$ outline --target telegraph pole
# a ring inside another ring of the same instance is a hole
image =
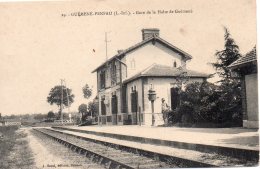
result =
[[[108,58],[108,43],[112,41],[108,41],[107,36],[108,33],[111,33],[109,32],[105,32],[105,38],[106,52],[106,59],[105,57],[106,61],[105,59],[106,63],[106,69],[108,69],[108,62],[107,64]]]
[[[106,69],[105,80],[106,81],[107,76],[108,78],[108,72],[107,74],[108,70],[108,62],[107,64],[108,58],[108,43],[112,41],[108,41],[107,36],[107,34],[110,32],[105,32],[105,47],[106,51],[105,55],[106,59],[105,57],[106,64],[105,69]],[[100,119],[101,117],[101,126],[102,124],[102,115],[101,113],[99,117],[100,117],[99,119],[98,117],[98,122],[100,125]],[[100,100],[100,97],[99,98]]]
[[[108,59],[108,43],[112,41],[108,41],[107,38],[107,33],[108,33],[110,32],[105,32],[105,37],[106,51],[106,62]]]
[[[61,78],[61,103],[60,108],[61,114],[62,126],[63,124],[63,111],[62,113],[63,105],[63,83],[62,85],[63,80]]]
[[[70,108],[69,94],[68,89],[66,85],[66,83],[65,79],[63,79],[65,87],[67,100],[68,106],[68,112],[70,119],[71,122]]]

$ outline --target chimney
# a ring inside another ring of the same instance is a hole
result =
[[[159,32],[160,30],[156,28],[150,28],[146,29],[142,29],[142,40],[144,40],[148,39],[152,37],[159,36]]]
[[[125,50],[118,50],[118,52],[117,50],[118,54],[120,54]]]

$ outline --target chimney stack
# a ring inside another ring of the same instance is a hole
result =
[[[119,55],[120,54],[124,51],[122,50],[119,50],[117,51]]]
[[[152,37],[159,36],[159,32],[160,30],[156,28],[150,28],[146,29],[142,29],[142,40],[144,40],[148,39]]]

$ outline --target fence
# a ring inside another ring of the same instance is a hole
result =
[[[54,124],[74,124],[74,121],[72,120],[62,120],[64,121],[60,120],[54,120]]]
[[[146,113],[133,112],[129,113],[123,113],[108,115],[100,115],[98,118],[98,124],[101,125],[144,125],[146,121],[147,122],[148,122],[152,121],[152,113]],[[160,121],[162,124],[163,120],[163,116],[162,113],[154,113],[155,121]]]

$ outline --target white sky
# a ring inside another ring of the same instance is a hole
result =
[[[188,68],[199,71],[210,73],[214,71],[207,63],[215,61],[214,54],[217,50],[223,49],[224,42],[223,37],[224,33],[223,26],[227,27],[238,45],[243,55],[252,49],[256,43],[256,12],[254,0],[163,0],[144,0],[140,2],[136,0],[114,1],[92,0],[87,3],[82,1],[72,2],[18,2],[0,3],[0,78],[0,111],[2,115],[32,113],[46,113],[50,110],[57,111],[57,106],[50,106],[46,101],[50,88],[60,84],[60,79],[65,78],[68,85],[75,95],[75,101],[70,109],[76,111],[79,105],[89,101],[83,98],[82,88],[87,82],[96,91],[96,74],[90,72],[105,60],[105,48],[104,37],[105,31],[109,32],[108,37],[111,42],[108,45],[108,53],[110,58],[119,49],[124,49],[141,41],[141,28],[159,28],[161,37],[193,56],[192,60],[188,64]],[[62,13],[94,11],[123,11],[127,10],[131,12],[153,10],[159,10],[193,9],[193,14],[140,15],[122,16],[95,16],[73,17],[61,17]]]

